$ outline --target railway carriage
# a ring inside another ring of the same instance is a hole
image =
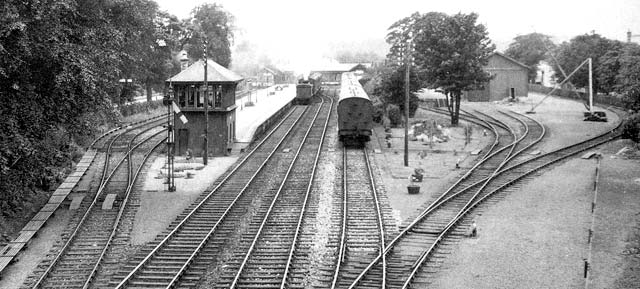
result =
[[[338,130],[339,138],[345,146],[361,146],[370,140],[372,133],[373,120],[372,116],[373,112],[373,106],[368,96],[356,78],[354,73],[343,73],[341,83],[340,94],[337,108],[338,116]]]

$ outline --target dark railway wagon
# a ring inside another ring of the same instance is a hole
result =
[[[300,79],[296,87],[296,96],[294,100],[294,104],[301,104],[305,105],[310,103],[313,96],[317,94],[321,89],[321,76],[318,72],[313,74],[311,74],[307,80]]]
[[[339,138],[345,146],[361,146],[370,140],[372,133],[373,120],[372,116],[373,112],[373,106],[368,96],[352,72],[343,73],[341,82],[340,95],[337,108],[338,116],[338,130]]]

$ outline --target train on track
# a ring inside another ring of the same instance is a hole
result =
[[[373,120],[373,106],[371,101],[353,72],[342,73],[339,99],[337,107],[338,119],[338,132],[340,141],[346,146],[362,146],[368,142],[372,134]]]
[[[296,96],[294,99],[294,104],[298,104],[305,105],[310,103],[313,96],[321,91],[321,73],[314,73],[309,75],[308,79],[304,80],[305,79],[300,79],[296,87]]]

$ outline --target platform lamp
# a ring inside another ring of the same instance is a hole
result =
[[[172,192],[176,190],[175,184],[174,169],[174,150],[175,146],[173,128],[171,121],[173,114],[172,108],[174,99],[173,96],[173,90],[172,85],[170,80],[169,87],[167,92],[163,98],[163,105],[167,106],[168,113],[167,117],[167,176],[168,191]]]

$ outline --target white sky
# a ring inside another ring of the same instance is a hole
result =
[[[555,37],[557,43],[592,31],[611,39],[626,41],[626,33],[629,29],[635,34],[640,34],[640,0],[569,0],[531,0],[527,1],[507,0],[421,0],[396,0],[392,1],[360,0],[322,0],[318,1],[286,0],[221,0],[217,1],[195,0],[157,0],[161,9],[185,19],[193,8],[203,3],[219,3],[236,18],[236,26],[242,30],[237,35],[237,40],[247,39],[256,44],[268,54],[275,57],[290,58],[294,63],[303,61],[309,55],[320,56],[327,48],[327,44],[331,42],[353,41],[357,42],[369,39],[383,39],[386,34],[386,30],[392,23],[417,11],[422,13],[438,11],[450,14],[461,12],[475,12],[479,14],[479,22],[487,26],[492,40],[497,46],[498,50],[504,50],[516,35],[537,32],[547,34]]]

